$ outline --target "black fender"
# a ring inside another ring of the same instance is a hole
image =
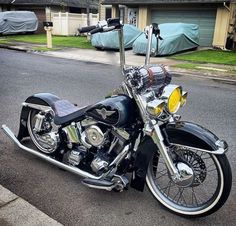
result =
[[[217,145],[217,142],[221,140],[217,137],[217,136],[207,129],[201,126],[194,123],[183,121],[179,121],[177,122],[173,122],[169,123],[162,128],[162,131],[167,134],[167,138],[169,143],[179,144],[181,145],[193,147],[195,148],[208,150],[213,152],[219,149],[219,145]],[[228,147],[227,143],[225,141],[221,141],[223,142],[223,147],[221,148],[227,149]]]
[[[47,106],[52,106],[55,101],[60,100],[60,98],[52,94],[48,93],[37,93],[27,98],[25,101],[27,103],[37,104]],[[27,126],[27,122],[30,109],[31,108],[23,106],[21,110],[20,120],[20,124],[19,131],[17,137],[20,141],[25,137],[29,136]]]
[[[199,125],[189,122],[180,121],[178,122],[173,122],[161,125],[161,130],[166,143],[173,143],[192,147],[200,149],[204,149],[213,152],[219,149],[217,142],[219,139],[217,136],[207,129]],[[154,143],[151,138],[146,136],[141,142],[137,151],[134,167],[133,176],[131,182],[131,187],[132,187],[140,191],[144,190],[146,174],[147,172],[148,166],[154,152],[157,151],[157,147]],[[227,150],[228,146],[224,140],[224,149]]]

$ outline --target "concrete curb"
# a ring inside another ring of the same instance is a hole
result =
[[[26,52],[30,51],[28,49],[15,46],[11,46],[2,44],[0,44],[0,48],[3,48],[13,50],[25,52]]]
[[[197,73],[193,73],[184,71],[177,71],[173,70],[172,73],[173,76],[183,76],[181,75],[186,76],[188,76],[200,78],[205,79],[213,80],[226,83],[229,84],[236,85],[236,79],[232,79],[221,77],[206,75],[202,75]]]
[[[35,226],[33,225],[42,226],[62,226],[62,224],[61,224],[44,213],[26,201],[13,193],[7,189],[0,185],[0,225],[23,226]]]

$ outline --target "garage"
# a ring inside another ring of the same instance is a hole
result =
[[[216,9],[209,9],[205,10],[201,9],[202,10],[190,9],[182,10],[180,9],[176,10],[167,9],[169,10],[163,9],[152,10],[151,13],[151,22],[154,22],[159,24],[166,23],[176,23],[180,22],[185,23],[190,23],[197,24],[199,25],[200,41],[200,46],[212,46],[213,39],[215,26],[216,14]]]

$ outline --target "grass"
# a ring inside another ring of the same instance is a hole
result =
[[[228,65],[236,65],[236,52],[227,51],[217,50],[200,50],[202,51],[198,51],[191,53],[174,56],[171,57],[172,59],[188,61],[194,62],[205,63],[221,64]]]
[[[93,48],[91,44],[89,41],[88,42],[86,37],[85,37],[65,36],[53,36],[52,40],[53,44],[53,46],[60,47],[70,47],[86,49],[93,49],[94,47]],[[16,42],[21,42],[37,44],[46,44],[46,35],[44,34],[36,34],[32,35],[15,35],[5,36],[1,37],[1,40],[5,40],[7,42],[15,41]]]
[[[0,39],[0,44],[9,44],[9,41],[8,41],[4,39]]]

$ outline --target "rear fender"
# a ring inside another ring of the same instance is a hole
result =
[[[19,131],[17,136],[18,140],[22,140],[25,137],[29,136],[28,130],[27,127],[27,122],[29,113],[32,108],[28,107],[26,103],[41,105],[46,106],[52,106],[55,101],[60,100],[60,98],[52,94],[48,93],[37,93],[39,94],[35,94],[27,98],[23,104],[22,111],[21,109],[20,124]]]

